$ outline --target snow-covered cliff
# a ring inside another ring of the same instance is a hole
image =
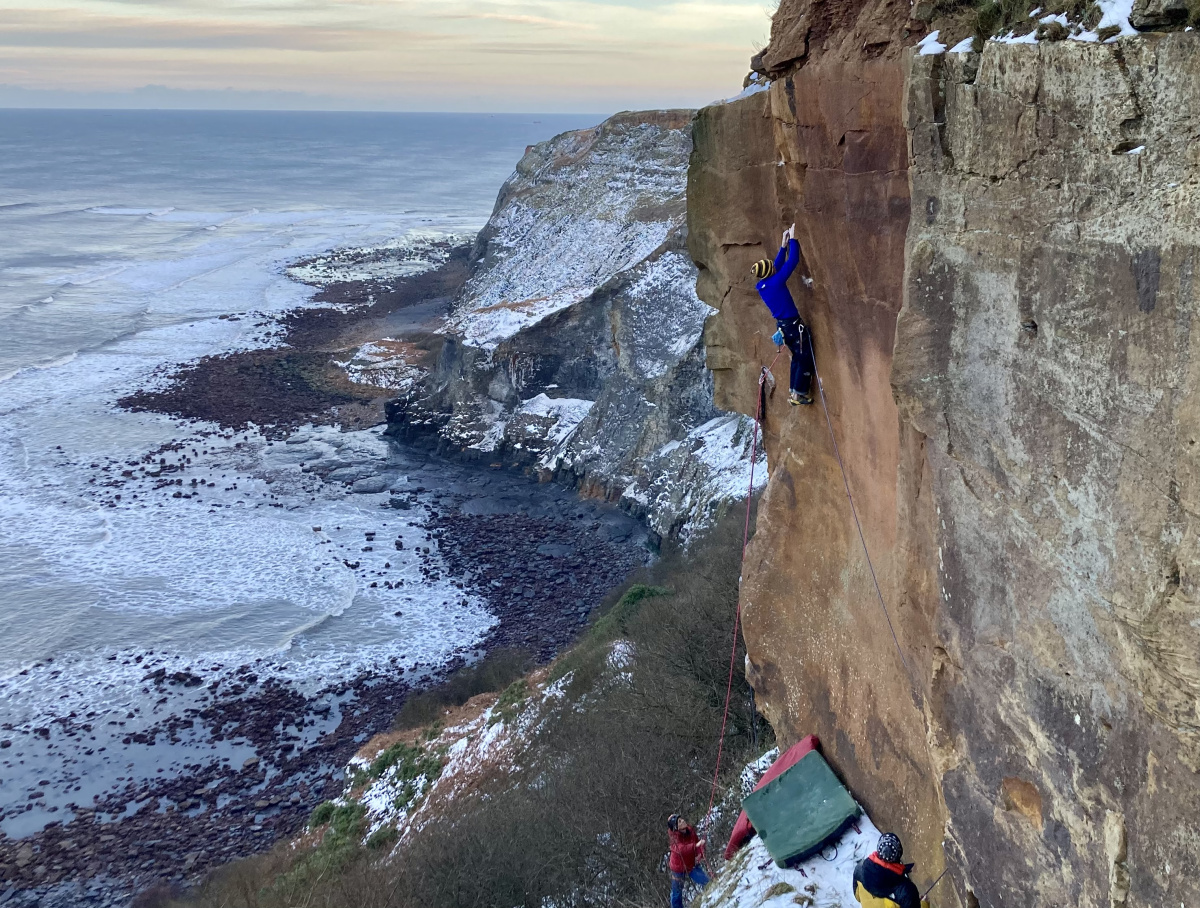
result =
[[[590,493],[621,500],[627,509],[646,516],[658,534],[685,536],[708,523],[724,502],[744,495],[749,483],[752,422],[716,409],[701,337],[712,310],[695,295],[696,269],[686,252],[686,171],[691,148],[691,111],[622,113],[591,129],[567,133],[530,148],[501,192],[493,216],[475,242],[471,275],[440,331],[436,363],[419,380],[396,384],[402,395],[388,410],[394,434],[435,434],[443,446],[509,465],[532,467],[578,484]],[[761,463],[755,481],[766,480]]]

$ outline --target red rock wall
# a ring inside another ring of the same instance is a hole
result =
[[[931,624],[937,609],[935,523],[921,434],[901,428],[890,384],[895,327],[904,289],[905,241],[910,217],[907,135],[903,121],[905,74],[901,44],[908,4],[883,3],[852,7],[785,1],[776,16],[771,45],[757,63],[774,78],[769,91],[703,110],[697,121],[689,190],[690,247],[700,268],[699,294],[719,310],[707,333],[709,363],[715,374],[717,406],[754,413],[760,364],[772,362],[774,323],[755,292],[749,266],[757,259],[775,255],[783,229],[794,221],[805,259],[791,286],[801,312],[811,325],[832,422],[865,535],[900,645],[893,642],[868,569],[822,409],[787,405],[787,352],[779,358],[764,427],[771,475],[747,558],[743,603],[750,670],[764,709],[785,745],[812,731],[821,736],[826,754],[879,825],[901,832],[924,880],[941,872],[944,816],[924,714],[936,641]]]
[[[895,646],[874,591],[821,408],[788,408],[784,352],[763,427],[771,472],[741,588],[750,673],[762,706],[785,745],[815,731],[832,763],[879,825],[902,834],[922,884],[949,866],[934,905],[1105,907],[1199,905],[1200,661],[1197,519],[1198,261],[1200,39],[1186,33],[1136,36],[1113,44],[988,45],[982,55],[913,56],[919,33],[904,4],[784,0],[774,20],[771,44],[753,63],[771,81],[770,90],[700,112],[689,182],[689,239],[702,298],[719,309],[706,335],[718,406],[754,413],[759,368],[774,358],[773,323],[754,291],[750,263],[776,251],[782,230],[794,220],[806,260],[791,287],[813,331],[833,427],[900,647]]]

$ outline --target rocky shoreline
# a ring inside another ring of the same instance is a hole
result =
[[[380,527],[366,535],[364,549],[393,545],[385,525],[400,512],[427,528],[420,573],[427,582],[446,581],[483,601],[498,622],[478,649],[459,651],[448,665],[394,665],[313,692],[251,664],[238,667],[178,665],[151,653],[126,654],[119,659],[142,670],[143,691],[161,695],[152,722],[117,740],[153,760],[156,746],[201,741],[211,745],[212,757],[175,772],[116,786],[90,803],[67,805],[62,818],[21,839],[0,835],[0,905],[121,905],[139,892],[175,892],[222,863],[261,851],[299,831],[314,806],[341,791],[343,766],[365,739],[388,729],[410,690],[433,681],[492,647],[518,647],[545,661],[571,642],[609,592],[648,557],[647,532],[637,521],[615,508],[502,467],[446,459],[427,449],[408,449],[382,472],[373,464],[313,465],[311,480],[379,497]],[[208,358],[184,366],[165,387],[127,397],[121,405],[218,423],[223,439],[250,425],[279,440],[301,425],[331,423],[353,430],[378,419],[387,390],[353,385],[333,358],[337,350],[403,323],[407,312],[424,313],[443,305],[465,276],[465,249],[449,249],[444,266],[385,285],[357,282],[326,287],[315,300],[333,306],[293,311],[279,322],[279,346]],[[108,507],[123,507],[142,490],[177,482],[176,497],[200,496],[196,480],[185,480],[190,462],[182,443],[179,450],[151,452],[139,468],[97,464],[98,493]],[[96,732],[92,715],[75,710],[39,728],[11,727],[0,730],[0,760],[24,761],[30,741],[52,754],[56,747],[78,747]],[[348,559],[364,587],[399,583],[371,573]],[[8,816],[32,809],[39,799],[36,790],[24,807],[9,808]]]
[[[122,407],[211,422],[234,431],[255,424],[269,437],[280,438],[304,424],[337,425],[347,429],[363,428],[383,422],[383,404],[395,395],[388,389],[354,382],[336,360],[348,349],[396,332],[412,337],[414,342],[436,348],[441,339],[429,331],[429,323],[445,312],[466,279],[470,246],[446,241],[432,245],[442,263],[417,274],[384,282],[357,280],[322,285],[310,305],[288,312],[273,323],[261,323],[268,331],[272,346],[205,357],[170,370],[164,387],[138,391],[119,400]],[[301,270],[309,263],[300,261],[291,270]]]

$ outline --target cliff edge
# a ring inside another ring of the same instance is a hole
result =
[[[795,220],[805,259],[791,289],[812,331],[829,414],[896,640],[875,591],[821,407],[788,409],[779,393],[769,403],[764,431],[771,475],[748,556],[742,595],[750,673],[761,705],[785,745],[811,731],[879,826],[897,830],[928,880],[948,865],[935,905],[1196,905],[1200,889],[1192,870],[1200,856],[1191,818],[1200,815],[1197,750],[1200,644],[1194,600],[1196,435],[1197,192],[1200,187],[1200,37],[1183,31],[1098,41],[986,42],[981,53],[923,53],[912,46],[926,30],[904,2],[820,3],[784,0],[775,16],[770,46],[754,60],[756,92],[700,111],[689,183],[689,240],[701,298],[719,310],[706,335],[718,406],[753,413],[759,368],[773,358],[773,323],[754,292],[750,263],[776,250],[781,230]]]
[[[696,269],[686,251],[686,174],[691,148],[691,110],[620,113],[594,128],[567,133],[530,147],[500,192],[492,218],[474,241],[469,276],[423,360],[409,359],[426,367],[387,409],[393,433],[433,435],[443,447],[496,463],[533,469],[580,486],[584,492],[612,499],[647,521],[659,535],[686,537],[709,524],[725,503],[746,495],[752,444],[752,421],[714,407],[712,378],[706,367],[702,331],[713,311],[695,293]]]

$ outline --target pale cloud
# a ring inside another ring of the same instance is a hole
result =
[[[766,37],[770,19],[762,1],[684,2],[574,0],[546,3],[535,0],[87,0],[25,0],[19,4],[0,0],[0,48],[6,83],[34,90],[128,92],[148,84],[193,91],[222,90],[312,96],[314,105],[366,109],[599,111],[652,106],[693,106],[739,90],[749,57]]]

